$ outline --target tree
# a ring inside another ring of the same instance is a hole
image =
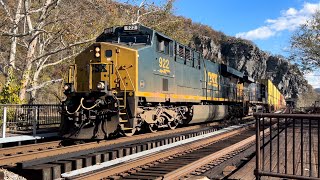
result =
[[[91,13],[86,10],[96,8],[96,3],[89,0],[81,3],[66,1],[60,2],[60,0],[50,0],[34,1],[28,0],[6,1],[0,0],[0,17],[4,17],[0,21],[0,39],[9,44],[9,50],[4,43],[0,46],[4,49],[0,62],[4,68],[0,68],[6,80],[3,90],[8,89],[12,89],[11,86],[18,86],[19,92],[18,94],[21,101],[26,101],[26,94],[29,90],[31,96],[31,100],[35,99],[37,90],[46,86],[52,83],[61,81],[61,76],[47,79],[43,83],[40,78],[45,76],[50,77],[48,71],[51,67],[56,66],[71,59],[78,54],[83,47],[82,45],[94,41],[96,36],[101,32],[102,28],[85,28],[92,24],[83,24],[85,20],[90,19]],[[86,18],[82,19],[77,19],[83,16],[82,13],[85,13]],[[104,20],[99,18],[98,23]],[[83,33],[83,29],[86,29],[86,33]],[[16,82],[12,81],[16,78]]]
[[[302,25],[300,27],[294,34],[291,39],[291,46],[292,54],[291,59],[302,65],[302,70],[312,70],[320,67],[320,16],[320,12],[316,12],[309,21]]]
[[[80,2],[76,0],[41,0],[37,1],[27,0],[0,0],[0,80],[5,79],[2,86],[2,98],[8,98],[6,102],[18,99],[22,102],[28,102],[28,98],[32,101],[38,97],[37,92],[53,84],[62,82],[67,71],[68,63],[89,43],[93,42],[98,35],[102,32],[104,28],[117,25],[121,25],[139,22],[164,31],[161,32],[174,32],[169,27],[167,22],[172,20],[172,6],[173,0],[169,0],[161,4],[154,3],[153,1],[141,0],[140,5],[132,6],[130,2],[124,3],[119,3],[109,0],[84,0]]]

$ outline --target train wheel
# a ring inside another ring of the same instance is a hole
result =
[[[168,122],[168,127],[173,130],[174,129],[178,126],[178,122],[175,120],[173,121]]]
[[[154,133],[155,132],[157,132],[158,128],[159,127],[155,124],[148,124],[149,130]]]
[[[123,134],[128,137],[131,136],[133,136],[135,134],[136,130],[136,128],[131,128],[133,129],[129,128],[124,130],[123,129]]]

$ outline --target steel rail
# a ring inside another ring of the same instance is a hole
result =
[[[291,118],[308,119],[316,119],[320,120],[320,115],[312,114],[282,114],[266,113],[254,113],[253,116],[256,117],[262,117],[279,118]]]
[[[167,151],[157,153],[140,158],[127,163],[120,164],[119,166],[112,167],[104,170],[76,177],[72,177],[72,179],[78,179],[76,180],[85,179],[101,179],[104,177],[112,176],[113,175],[128,171],[133,168],[147,164],[157,160],[183,152],[190,150],[192,150],[213,142],[221,140],[221,139],[236,135],[248,129],[250,127],[248,126],[236,130],[227,132],[208,138],[180,146],[178,146]]]
[[[175,170],[167,174],[160,178],[158,178],[158,180],[162,179],[166,180],[179,179],[179,177],[182,177],[189,174],[190,173],[203,166],[217,159],[245,146],[253,142],[255,142],[256,138],[256,135],[252,135],[252,136],[241,141],[229,147],[213,153],[198,160],[194,162]],[[269,128],[265,130],[265,133],[268,133],[270,129]]]
[[[0,149],[0,157],[3,156],[7,156],[16,154],[20,153],[19,154],[30,152],[33,151],[37,151],[46,149],[51,148],[56,148],[60,146],[61,146],[60,143],[62,141],[53,141],[51,142],[41,143],[25,145],[11,147],[3,148]]]
[[[207,124],[198,125],[172,130],[161,131],[156,133],[152,133],[144,134],[136,136],[129,137],[125,137],[113,140],[105,140],[98,142],[94,142],[64,147],[57,147],[53,149],[48,149],[36,152],[28,152],[24,154],[15,154],[11,156],[4,156],[0,157],[0,166],[18,163],[28,161],[34,161],[41,160],[41,163],[45,163],[62,159],[67,158],[79,156],[92,153],[99,151],[102,151],[108,147],[114,145],[123,143],[136,142],[140,140],[143,140],[155,138],[159,138],[159,136],[174,135],[178,133],[182,133],[201,128],[210,127],[216,125],[216,123],[211,123]],[[30,165],[35,165],[36,163],[30,162]]]

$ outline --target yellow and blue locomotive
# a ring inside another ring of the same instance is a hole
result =
[[[175,129],[179,124],[191,124],[209,121],[222,120],[228,116],[243,116],[249,114],[256,106],[261,106],[265,109],[278,108],[282,106],[279,98],[271,103],[268,92],[269,80],[257,83],[251,78],[231,67],[204,59],[200,53],[193,50],[158,32],[140,24],[108,28],[96,39],[96,43],[92,44],[75,58],[75,64],[70,66],[68,83],[64,85],[64,92],[67,98],[63,103],[63,119],[60,134],[65,137],[75,139],[104,139],[116,133],[120,133],[129,136],[145,128],[153,132],[161,128]]]

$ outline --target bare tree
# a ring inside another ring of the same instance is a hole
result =
[[[21,100],[26,100],[26,91],[28,87],[32,90],[31,95],[33,100],[38,89],[43,87],[49,83],[44,82],[44,85],[39,84],[39,78],[44,70],[48,68],[69,60],[79,53],[78,46],[92,41],[96,38],[87,38],[68,31],[72,28],[66,28],[67,26],[72,25],[68,15],[72,15],[72,13],[67,14],[61,12],[60,1],[58,0],[48,0],[36,2],[28,0],[19,0],[11,7],[2,0],[0,0],[2,11],[6,13],[7,20],[11,23],[5,27],[1,29],[0,36],[9,38],[11,43],[9,56],[6,63],[8,67],[6,71],[6,85],[9,85],[14,74],[13,73],[16,66],[16,58],[18,49],[22,61],[21,64],[21,80],[19,96]],[[13,12],[12,7],[17,7]],[[21,46],[18,48],[17,45]],[[55,82],[54,78],[52,81]]]
[[[3,0],[0,0],[0,3],[6,16],[6,17],[3,22],[8,23],[7,30],[8,31],[1,30],[1,35],[4,36],[10,36],[10,52],[7,65],[8,65],[7,71],[5,74],[7,78],[6,79],[5,86],[9,85],[13,77],[13,71],[15,67],[16,54],[17,46],[18,26],[19,23],[22,17],[21,13],[22,11],[22,0],[18,0],[16,6],[16,8],[13,16],[11,12],[10,7],[6,4],[5,4]]]
[[[291,46],[292,54],[291,58],[296,61],[300,64],[302,65],[303,70],[312,70],[320,67],[320,51],[319,53],[320,45],[320,12],[316,12],[310,20],[306,23],[301,26],[300,27],[291,38]]]
[[[6,42],[0,44],[0,71],[6,78],[6,86],[13,86],[12,79],[16,79],[15,84],[19,85],[19,93],[17,93],[20,99],[26,101],[27,93],[30,93],[31,99],[36,99],[38,90],[44,87],[60,81],[63,76],[63,70],[57,72],[57,67],[70,61],[83,49],[85,44],[92,42],[103,29],[108,26],[127,24],[131,22],[136,23],[140,22],[151,26],[167,21],[167,14],[171,14],[172,4],[173,0],[169,0],[165,3],[160,5],[150,0],[142,0],[138,6],[131,6],[130,2],[122,4],[111,1],[91,0],[85,0],[80,2],[76,0],[41,0],[37,1],[25,0],[11,0],[13,1],[0,0],[0,38],[1,42]]]

